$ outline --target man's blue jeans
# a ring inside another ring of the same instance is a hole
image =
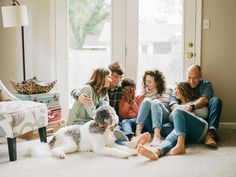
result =
[[[161,154],[162,155],[169,151],[171,149],[176,145],[177,141],[177,137],[180,135],[185,136],[186,143],[187,142],[198,143],[202,141],[204,138],[206,134],[208,127],[208,123],[203,119],[193,114],[182,109],[177,109],[173,110],[170,116],[170,120],[173,120],[174,126],[174,130],[168,135],[164,141],[162,141],[158,148],[160,150]]]
[[[138,124],[142,124],[143,126],[143,130],[152,133],[154,128],[160,128],[162,136],[166,136],[167,135],[172,131],[173,128],[170,123],[169,125],[171,126],[163,126],[164,124],[169,123],[169,116],[170,112],[167,109],[158,99],[152,100],[149,98],[145,98],[142,103],[139,109],[138,115],[136,123]]]
[[[124,133],[129,139],[133,136],[134,136],[134,132],[136,127],[136,118],[132,118],[128,119],[129,118],[122,120],[121,123],[121,129]]]
[[[208,105],[209,113],[207,121],[209,125],[209,129],[211,129],[215,131],[216,134],[216,129],[217,129],[219,125],[220,119],[222,108],[222,102],[219,98],[215,97],[212,97],[209,101]]]

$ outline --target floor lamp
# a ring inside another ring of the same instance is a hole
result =
[[[2,9],[3,26],[4,28],[11,27],[21,27],[22,46],[23,71],[23,78],[24,82],[26,80],[25,65],[25,55],[24,36],[24,26],[27,26],[28,24],[27,7],[24,5],[20,5],[18,1],[14,0],[12,0],[12,6],[3,6]]]

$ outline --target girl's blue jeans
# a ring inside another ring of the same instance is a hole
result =
[[[168,135],[164,141],[162,141],[158,148],[160,151],[161,155],[163,155],[175,146],[177,142],[177,137],[180,135],[185,136],[185,138],[186,142],[197,143],[201,142],[204,138],[206,134],[208,127],[208,123],[203,119],[193,114],[182,109],[177,109],[173,110],[170,116],[170,120],[172,120],[174,124],[174,130]]]

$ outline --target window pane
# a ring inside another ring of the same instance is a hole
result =
[[[69,91],[75,88],[79,88],[85,84],[90,78],[92,71],[97,68],[103,66],[108,66],[111,60],[110,57],[110,31],[111,7],[111,0],[73,0],[69,0],[69,65]],[[70,98],[70,104],[73,103],[73,99]]]
[[[137,88],[140,90],[143,75],[146,70],[153,69],[157,68],[165,74],[167,81],[168,85],[173,85],[177,81],[182,80],[183,73],[182,40],[182,24],[183,0],[139,0],[139,54],[138,69]],[[146,49],[143,49],[145,45]]]

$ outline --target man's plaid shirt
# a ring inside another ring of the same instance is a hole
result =
[[[116,111],[117,115],[119,115],[118,104],[121,99],[122,95],[122,90],[121,86],[118,86],[112,89],[108,89],[109,100],[110,106],[112,106]]]

